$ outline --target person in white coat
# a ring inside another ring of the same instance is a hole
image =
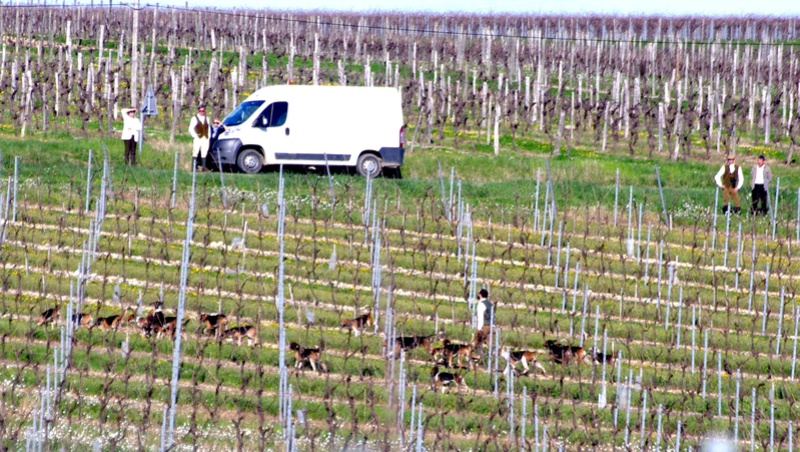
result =
[[[136,164],[136,155],[137,145],[142,128],[140,120],[135,116],[136,110],[135,108],[130,108],[123,111],[123,128],[121,138],[123,140],[125,152],[124,154],[126,164],[133,166]]]
[[[206,159],[209,147],[210,130],[210,126],[208,118],[205,113],[205,106],[201,105],[197,109],[197,114],[193,116],[190,122],[188,130],[193,139],[193,145],[192,149],[193,159],[193,166],[195,166],[198,172],[203,171],[207,171],[206,164]]]

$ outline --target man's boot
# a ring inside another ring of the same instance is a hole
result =
[[[201,171],[205,172],[209,170],[208,169],[206,165],[206,157],[202,157],[201,160]]]

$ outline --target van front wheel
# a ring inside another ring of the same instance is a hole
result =
[[[382,167],[381,166],[381,160],[373,154],[365,153],[360,155],[357,161],[357,169],[358,173],[365,177],[369,177],[374,178],[380,175]]]
[[[251,149],[246,149],[239,153],[236,160],[237,166],[239,170],[247,174],[251,174],[260,172],[263,166],[261,155],[258,151]]]

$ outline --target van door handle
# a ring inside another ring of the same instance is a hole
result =
[[[285,135],[288,135],[286,136],[290,135],[290,130],[287,126],[287,128],[285,128]]]

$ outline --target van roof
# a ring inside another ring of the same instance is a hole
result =
[[[274,85],[261,88],[254,92],[244,100],[249,101],[267,100],[271,98],[286,96],[290,93],[293,95],[300,95],[318,93],[321,91],[336,91],[337,93],[350,92],[354,94],[369,91],[373,93],[377,90],[399,92],[398,88],[390,87],[376,87],[354,86],[336,86],[314,85]]]

